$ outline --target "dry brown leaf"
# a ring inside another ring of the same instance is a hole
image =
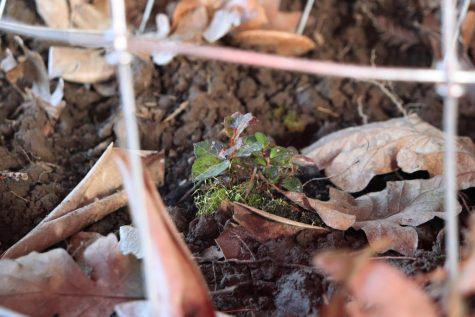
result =
[[[364,231],[371,246],[382,239],[387,239],[390,244],[382,251],[393,250],[405,255],[412,255],[418,247],[418,236],[414,227],[422,224],[436,217],[443,218],[445,213],[443,200],[444,194],[443,181],[442,177],[435,177],[427,180],[417,180],[388,182],[385,190],[364,195],[355,199],[349,194],[330,187],[330,201],[321,201],[309,198],[300,193],[283,192],[287,197],[306,209],[315,210],[326,224],[336,229],[345,230],[350,226]],[[458,205],[458,213],[462,206]]]
[[[55,78],[60,77],[67,81],[78,83],[91,84],[105,81],[111,78],[115,72],[115,68],[106,61],[101,51],[96,49],[89,49],[53,46],[49,48],[48,69],[49,78]]]
[[[204,6],[200,6],[195,9],[188,11],[179,22],[178,22],[169,38],[171,40],[176,40],[195,43],[200,43],[202,39],[202,35],[206,28],[208,24],[208,14],[206,9]]]
[[[122,185],[122,179],[116,165],[115,160],[119,158],[125,158],[127,151],[122,149],[113,148],[111,144],[84,178],[66,198],[28,234],[8,249],[1,257],[6,258],[15,258],[27,254],[32,251],[40,251],[78,232],[88,225],[98,221],[107,215],[127,204],[127,196],[125,192],[119,190]],[[163,184],[164,172],[164,159],[162,154],[152,151],[139,151],[143,162],[156,184]]]
[[[208,16],[212,16],[215,10],[217,10],[222,4],[222,0],[180,0],[174,10],[172,18],[172,29],[174,29],[181,23],[183,19],[187,19],[187,15],[192,11],[200,7],[205,7]]]
[[[229,205],[233,211],[233,218],[238,225],[233,224],[227,225],[216,241],[227,260],[231,258],[244,260],[252,258],[252,255],[245,245],[251,239],[261,242],[282,237],[292,236],[305,229],[318,233],[326,233],[328,230],[324,228],[301,223],[268,213],[264,211],[239,203],[232,203]]]
[[[303,154],[314,160],[318,168],[324,169],[327,176],[331,177],[331,181],[346,192],[357,192],[363,190],[374,176],[395,171],[399,168],[408,173],[425,170],[432,176],[443,175],[444,140],[443,132],[420,119],[416,114],[407,117],[369,124],[363,126],[350,128],[333,133],[321,139],[309,147],[303,150]],[[457,146],[458,184],[459,190],[475,186],[475,146],[469,138],[459,136]]]
[[[281,0],[262,0],[261,4],[264,9],[268,22],[263,28],[266,29],[278,31],[282,31],[292,33],[296,31],[301,16],[301,12],[297,11],[289,12],[284,12],[279,9]]]
[[[308,37],[292,33],[269,30],[247,30],[238,33],[233,36],[234,41],[240,45],[247,47],[254,47],[266,52],[274,53],[287,56],[302,55],[315,48],[316,44],[310,39]]]
[[[85,249],[80,256],[89,273],[87,276],[64,249],[56,249],[41,254],[34,252],[14,260],[4,259],[0,261],[0,304],[16,311],[33,316],[43,316],[48,317],[56,315],[67,316],[108,316],[113,312],[114,306],[119,303],[143,298],[141,273],[139,261],[132,256],[125,256],[120,253],[116,237],[112,234],[97,240]]]
[[[225,259],[249,260],[253,258],[253,255],[249,249],[248,245],[253,239],[250,232],[245,228],[236,224],[228,223],[224,228],[222,233],[215,239],[216,244],[218,245],[224,255]]]
[[[63,28],[65,29],[70,27],[70,14],[67,0],[35,0],[38,13],[41,17],[47,26],[53,28]]]
[[[103,14],[104,7],[100,2],[96,2],[93,4],[88,3],[84,1],[70,1],[71,12],[70,13],[71,19],[71,23],[74,27],[82,29],[97,30],[106,30],[110,27],[111,23],[109,14]]]
[[[369,262],[369,251],[364,251],[356,256],[344,251],[327,251],[315,257],[314,264],[335,280],[344,283],[352,297],[351,302],[347,304],[345,308],[349,316],[402,317],[422,316],[433,317],[438,316],[435,306],[427,294],[401,272],[389,265],[381,262]]]
[[[292,227],[296,227],[300,229],[300,230],[305,229],[310,229],[315,231],[319,233],[325,233],[329,231],[325,228],[320,227],[302,223],[272,214],[267,212],[238,202],[235,202],[231,204],[234,206],[234,210],[238,209],[238,219],[240,219],[244,222],[243,217],[239,217],[248,212],[250,212],[258,215],[269,221],[275,222],[276,224],[290,226],[286,228]]]
[[[145,271],[152,276],[146,276],[149,283],[155,283],[160,286],[160,291],[164,294],[150,294],[150,296],[165,298],[167,302],[169,316],[191,316],[202,317],[215,315],[205,282],[186,245],[182,239],[171,219],[165,206],[150,176],[144,172],[145,186],[145,202],[147,222],[143,228],[138,221],[137,228],[151,239],[152,250],[143,250],[144,256],[148,258],[149,263],[153,263],[154,272]],[[129,168],[122,164],[125,187],[130,191],[131,185]],[[132,207],[132,213],[136,212]]]
[[[325,233],[328,231],[324,228],[300,223],[278,216],[263,211],[240,203],[232,203],[233,211],[234,211],[233,218],[237,223],[247,229],[254,239],[260,242],[264,242],[271,239],[275,239],[284,236],[291,236],[305,229],[308,229],[316,231],[320,233]]]

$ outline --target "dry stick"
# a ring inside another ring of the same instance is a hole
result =
[[[80,231],[87,226],[96,222],[120,208],[126,206],[128,200],[126,192],[122,190],[116,193],[94,202],[90,204],[70,212],[64,215],[46,222],[43,222],[34,229],[26,236],[16,243],[16,248],[7,250],[2,256],[2,258],[16,258],[34,251],[38,251],[43,250],[63,240]]]
[[[407,117],[407,112],[404,108],[402,103],[400,99],[396,96],[382,83],[378,81],[373,80],[369,80],[368,82],[378,87],[383,93],[385,95],[390,99],[397,108],[403,115],[403,116]]]

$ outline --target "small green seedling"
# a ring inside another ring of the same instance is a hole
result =
[[[269,193],[272,185],[278,185],[290,191],[302,191],[302,185],[299,179],[295,176],[297,168],[293,162],[293,158],[297,154],[296,150],[275,145],[269,137],[259,132],[249,136],[242,136],[246,128],[255,124],[256,118],[249,113],[245,114],[236,113],[224,119],[224,130],[229,140],[227,144],[217,141],[205,140],[194,145],[195,162],[192,167],[192,177],[195,182],[205,181],[205,185],[212,194],[203,194],[197,202],[199,213],[210,213],[210,209],[215,208],[216,202],[221,201],[223,197],[230,200],[245,202],[250,195],[250,191],[253,187],[265,197],[269,197]],[[246,188],[241,192],[236,188]],[[210,181],[214,179],[212,187]],[[232,199],[236,196],[240,199]]]

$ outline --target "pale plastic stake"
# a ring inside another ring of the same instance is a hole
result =
[[[456,136],[457,132],[457,110],[458,102],[457,98],[462,95],[463,89],[454,82],[454,75],[457,70],[458,65],[456,45],[453,45],[453,37],[455,33],[456,19],[456,1],[452,0],[442,0],[441,4],[442,14],[442,48],[444,56],[442,67],[445,74],[445,87],[439,87],[439,91],[444,97],[444,108],[443,121],[445,136],[444,167],[444,176],[445,184],[444,199],[446,214],[446,230],[445,234],[446,242],[446,264],[449,274],[449,290],[454,284],[458,275],[459,246],[458,237],[457,192]]]
[[[6,0],[0,0],[0,19],[2,19],[3,15],[6,5]]]
[[[127,136],[127,147],[131,150],[129,153],[129,158],[131,169],[130,181],[125,182],[128,185],[129,203],[133,220],[137,227],[139,232],[140,242],[144,251],[144,281],[148,302],[149,316],[167,316],[170,311],[167,306],[169,306],[169,302],[167,296],[166,285],[159,285],[153,282],[158,280],[155,276],[163,272],[160,267],[161,264],[156,261],[157,257],[153,257],[153,245],[147,229],[148,225],[145,201],[145,192],[143,176],[143,170],[138,152],[140,148],[139,136],[135,114],[135,96],[133,86],[133,79],[130,64],[132,57],[128,50],[127,30],[124,0],[111,0],[110,4],[112,16],[113,46],[114,52],[112,56],[117,64],[118,78],[123,112],[125,120]],[[165,291],[160,292],[164,287]]]

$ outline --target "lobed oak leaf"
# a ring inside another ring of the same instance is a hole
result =
[[[444,139],[443,132],[422,120],[416,114],[406,117],[349,128],[329,135],[321,139],[309,147],[303,150],[303,154],[314,160],[317,167],[324,170],[335,185],[348,192],[357,192],[363,190],[374,176],[395,171],[399,168],[408,173],[425,170],[432,176],[443,175]],[[475,144],[468,138],[459,136],[457,147],[458,183],[459,190],[475,186]]]
[[[81,256],[83,263],[90,275],[83,272],[80,267],[64,249],[55,249],[45,253],[38,253],[34,252],[14,260],[6,259],[0,261],[0,305],[31,316],[108,316],[113,312],[115,305],[126,301],[142,299],[143,295],[140,264],[136,257],[121,255],[116,237],[112,234],[106,237],[101,237],[86,248]]]
[[[336,229],[345,230],[351,227],[355,229],[364,231],[371,246],[381,239],[387,239],[389,243],[386,248],[381,251],[394,250],[405,255],[412,255],[418,247],[418,236],[414,227],[422,224],[436,217],[444,218],[444,190],[442,177],[435,177],[427,180],[416,180],[392,182],[388,182],[385,190],[372,193],[356,198],[345,192],[330,187],[330,201],[325,201],[309,198],[302,193],[288,192],[281,191],[286,197],[295,202],[305,209],[315,210],[327,225]],[[462,206],[458,205],[458,213]]]

